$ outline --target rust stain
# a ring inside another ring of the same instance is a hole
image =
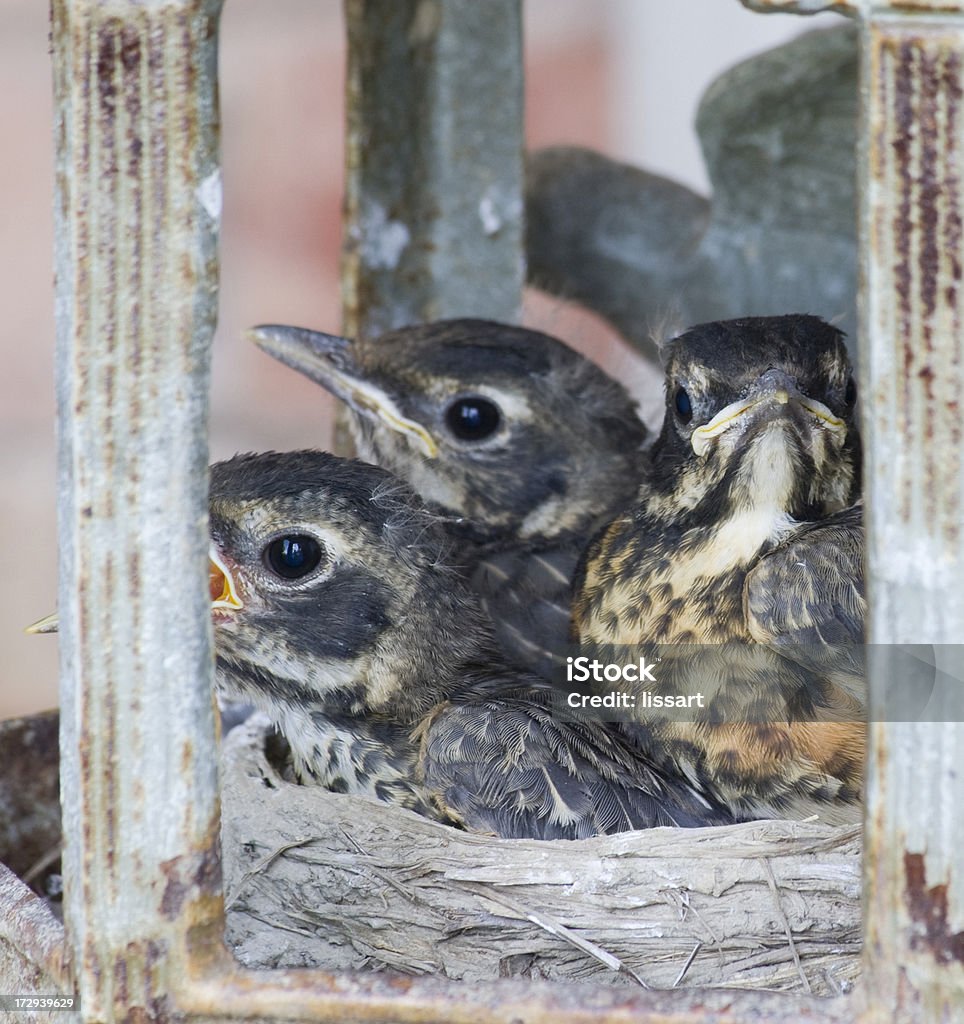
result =
[[[931,413],[934,401],[934,321],[937,305],[941,255],[939,241],[943,178],[943,169],[940,149],[941,137],[937,117],[941,87],[939,57],[929,48],[921,50],[919,79],[920,95],[919,106],[920,162],[917,202],[919,221],[919,290],[922,309],[919,318],[922,367],[916,376],[923,385],[924,397],[918,392],[915,396],[920,411],[917,417],[923,424],[924,453],[921,491],[927,518],[934,522],[939,477],[935,426],[938,418]],[[913,492],[914,486],[909,480],[904,489]],[[920,409],[922,398],[927,408]]]
[[[127,25],[123,30],[120,43],[120,54],[123,76],[125,109],[130,119],[131,126],[128,139],[128,174],[135,179],[139,173],[139,163],[144,144],[137,131],[140,126],[141,106],[140,73],[141,69],[141,44],[139,34],[133,26]]]
[[[912,99],[914,75],[913,67],[914,48],[909,40],[899,45],[897,56],[898,61],[894,77],[895,94],[893,99],[895,135],[891,143],[896,163],[896,172],[901,186],[901,194],[893,225],[895,237],[897,261],[893,267],[901,317],[901,335],[905,337],[911,313],[911,288],[912,284],[910,250],[913,224],[912,220],[911,199],[913,180],[911,170],[912,150],[916,120]],[[909,372],[914,353],[905,348],[904,369]],[[890,69],[886,65],[880,69],[885,77]]]
[[[944,883],[927,888],[924,854],[904,852],[904,866],[906,882],[905,900],[914,928],[911,937],[911,948],[929,951],[939,963],[964,962],[964,931],[950,933],[948,925],[948,884]]]
[[[949,265],[945,295],[951,316],[950,337],[957,342],[949,346],[948,387],[950,394],[945,404],[944,416],[949,444],[947,474],[947,480],[960,479],[962,452],[961,402],[964,385],[961,362],[961,320],[959,304],[959,287],[962,275],[962,247],[961,180],[957,156],[960,147],[959,126],[962,94],[962,65],[960,53],[951,47],[945,61],[943,88],[947,108],[946,151],[949,155],[945,171],[945,201],[947,205],[943,244]],[[952,495],[945,505],[943,534],[949,544],[957,546],[961,529],[959,499]]]
[[[946,301],[955,312],[955,322],[957,318],[956,308],[958,287],[962,274],[961,253],[962,231],[962,218],[959,202],[961,182],[957,160],[952,158],[946,161],[944,170],[948,208],[944,228],[943,247],[950,261],[950,281],[947,286]],[[947,104],[946,150],[951,156],[956,155],[959,143],[957,130],[962,93],[960,56],[955,50],[947,54],[941,88]]]
[[[167,945],[161,940],[148,938],[130,942],[114,957],[112,965],[112,977],[113,985],[111,997],[117,1019],[128,1023],[159,1024],[172,1020],[170,1001],[167,995],[163,993],[157,969],[168,958]]]
[[[914,13],[960,13],[964,8],[960,2],[937,3],[932,0],[894,0],[890,6],[890,11],[904,11]]]
[[[129,1007],[130,999],[130,993],[128,981],[128,967],[126,958],[118,958],[113,964],[113,997],[115,1004],[121,1007]]]
[[[119,22],[112,20],[104,24],[98,31],[98,44],[96,64],[97,72],[97,89],[100,107],[99,116],[101,127],[98,137],[101,143],[100,153],[105,165],[97,169],[101,178],[114,176],[117,170],[116,155],[114,143],[114,128],[116,117],[117,95],[117,84],[115,80]]]
[[[142,585],[147,581],[141,581],[141,553],[136,547],[129,553],[128,571],[129,575],[127,582],[130,594],[131,628],[133,635],[140,635],[141,629],[142,612],[150,600],[151,596],[147,587]]]
[[[125,76],[128,80],[138,72],[141,59],[141,48],[139,32],[136,27],[130,24],[123,24],[120,36],[120,57]]]
[[[146,168],[151,180],[144,187],[150,189],[153,214],[151,229],[156,237],[160,237],[166,222],[167,176],[165,172],[167,147],[163,118],[152,118],[149,135],[149,153]],[[166,99],[163,54],[163,48],[155,44],[149,44],[147,54],[148,78],[147,87],[151,95],[162,102]]]
[[[920,54],[918,79],[920,90],[917,115],[917,128],[920,140],[920,164],[917,201],[919,216],[920,243],[919,264],[921,276],[920,293],[923,306],[925,350],[933,351],[932,325],[930,319],[935,314],[937,297],[940,253],[938,240],[939,218],[943,171],[939,150],[939,134],[937,120],[937,112],[940,87],[938,64],[933,54],[923,49]]]
[[[181,880],[173,870],[169,871],[168,867],[173,862],[165,862],[163,867],[167,876],[167,880],[161,902],[161,911],[168,920],[173,920],[177,918],[191,888],[187,882]]]
[[[120,59],[122,71],[125,110],[127,115],[126,138],[126,174],[131,183],[131,189],[127,196],[128,217],[135,223],[141,223],[143,216],[143,192],[141,182],[141,158],[145,142],[140,134],[146,130],[142,110],[142,88],[141,84],[143,57],[140,33],[138,26],[127,24],[123,28],[120,38]],[[128,233],[125,239],[126,287],[128,300],[123,311],[128,322],[127,335],[130,347],[128,368],[136,378],[141,366],[142,341],[140,333],[140,294],[143,233],[138,231]],[[138,400],[139,392],[135,379],[131,394],[130,422],[138,422],[141,410]]]
[[[222,882],[221,863],[217,843],[207,839],[205,848],[185,857],[178,857],[161,863],[161,868],[167,879],[160,907],[162,913],[168,920],[173,920],[179,916],[188,898],[192,899],[220,891]]]
[[[386,976],[387,986],[393,992],[403,996],[409,993],[413,986],[413,978],[399,975],[397,976]]]
[[[171,26],[171,34],[180,36],[179,44],[183,53],[196,55],[200,52],[197,47],[191,15],[185,10],[176,11]],[[195,58],[183,62],[180,68],[183,72],[182,87],[185,91],[182,95],[193,96],[197,93],[198,71]],[[197,121],[192,121],[188,137],[193,151],[195,139],[194,130],[197,126]],[[209,24],[205,37],[209,39],[213,38],[215,31],[214,26]]]
[[[109,117],[113,115],[116,102],[116,87],[114,81],[116,31],[114,25],[108,23],[100,30],[96,64],[97,74],[97,88],[101,106]]]
[[[880,66],[883,94],[882,109],[887,116],[889,99],[893,106],[892,141],[895,183],[899,196],[892,224],[896,260],[893,265],[894,282],[897,300],[896,342],[900,347],[902,358],[901,392],[897,407],[898,430],[908,446],[913,446],[910,383],[915,355],[911,326],[913,311],[912,243],[914,230],[913,205],[914,184],[912,167],[916,125],[916,113],[914,101],[915,61],[915,40],[903,39],[897,45],[891,40],[883,45],[896,65],[885,59]],[[901,493],[900,516],[905,522],[911,517],[911,494],[906,486]],[[888,78],[893,73],[893,96],[888,91]]]
[[[115,869],[115,857],[117,842],[115,809],[118,797],[115,768],[116,748],[116,723],[117,705],[116,692],[112,683],[105,688],[104,707],[106,730],[105,757],[98,767],[106,776],[104,788],[104,820],[106,828],[105,841],[105,855],[107,867],[112,881],[116,880]],[[100,787],[91,782],[96,792]]]
[[[895,301],[894,343],[899,367],[895,431],[902,436],[906,450],[921,450],[920,477],[904,474],[898,485],[900,518],[908,522],[918,511],[933,524],[941,523],[944,536],[953,540],[959,534],[955,499],[946,488],[951,462],[958,466],[962,424],[951,415],[951,403],[959,402],[960,353],[946,343],[959,335],[960,316],[956,307],[960,297],[962,225],[959,191],[961,184],[957,158],[961,60],[948,36],[916,32],[882,37],[874,65],[881,119],[877,139],[885,138],[889,147],[874,173],[894,198],[889,213],[893,252],[891,263]]]

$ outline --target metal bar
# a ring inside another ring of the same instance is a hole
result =
[[[908,686],[886,644],[960,644],[964,638],[964,455],[962,440],[964,401],[964,297],[960,285],[964,253],[962,166],[964,162],[964,17],[960,4],[944,4],[945,14],[924,19],[880,15],[862,23],[864,134],[860,161],[862,240],[863,417],[867,447],[869,635],[873,647],[870,738],[865,866],[866,914],[865,965],[868,999],[882,1011],[897,1005],[899,1021],[964,1019],[964,776],[959,769],[964,723],[950,708],[947,720],[915,723],[887,721],[887,695]]]
[[[486,985],[468,985],[436,978],[408,978],[375,973],[329,974],[322,972],[278,971],[240,974],[226,984],[227,979],[193,985],[178,1005],[205,1021],[247,1018],[370,1024],[507,1024],[524,1021],[528,1024],[774,1024],[843,1024],[854,1019],[848,999],[815,999],[784,993],[725,990],[683,990],[653,991],[529,981],[501,981]]]
[[[210,343],[215,323],[220,194],[216,84],[217,0],[53,0],[56,167],[56,274],[61,656],[61,731],[66,923],[85,1020],[163,1019],[174,982],[185,970],[189,952],[216,948],[197,940],[220,922],[217,783],[211,682],[211,639],[206,574],[206,441]]]
[[[519,0],[346,0],[349,47],[346,230],[344,269],[344,331],[350,335],[374,335],[405,324],[446,317],[481,316],[513,321],[519,316],[523,278],[522,235],[522,179],[523,131],[521,19]]]
[[[964,5],[958,0],[857,0],[836,6],[860,16],[862,117],[859,157],[861,293],[859,300],[867,518],[868,634],[871,642],[870,729],[865,855],[866,934],[864,964],[868,1020],[922,1021],[964,1019],[964,775],[957,766],[964,737],[960,681],[945,678],[946,715],[931,722],[889,721],[888,694],[907,690],[906,660],[891,657],[895,644],[934,645],[938,666],[953,656],[950,646],[964,641],[964,422],[964,296],[960,287],[964,254]],[[803,0],[743,0],[752,8],[811,10],[821,5]]]

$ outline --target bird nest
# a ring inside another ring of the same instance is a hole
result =
[[[228,940],[239,960],[247,966],[393,970],[412,974],[435,973],[467,981],[516,976],[668,988],[678,985],[781,989],[832,995],[848,990],[858,975],[860,942],[860,829],[806,822],[770,821],[701,829],[660,828],[578,841],[507,840],[465,833],[388,805],[285,782],[267,752],[270,728],[258,714],[228,734],[223,751],[223,839]]]

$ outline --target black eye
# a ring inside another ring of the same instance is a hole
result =
[[[276,538],[264,549],[264,558],[268,567],[281,578],[290,580],[302,578],[315,569],[321,561],[322,553],[320,544],[312,537],[307,535],[292,535]]]
[[[855,380],[852,375],[848,380],[845,391],[844,400],[848,408],[855,405],[857,398],[857,388]]]
[[[467,441],[478,441],[490,437],[499,428],[501,417],[499,409],[491,400],[478,396],[468,396],[455,401],[447,410],[445,416],[448,427],[457,438]]]
[[[691,421],[693,413],[689,395],[683,387],[678,387],[674,397],[674,403],[676,412],[681,422],[685,424]]]

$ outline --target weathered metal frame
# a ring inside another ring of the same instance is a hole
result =
[[[225,951],[217,842],[218,812],[205,581],[208,354],[215,316],[218,214],[216,66],[218,0],[53,0],[57,154],[57,294],[61,499],[62,745],[67,933],[11,875],[0,876],[0,901],[17,911],[0,925],[0,979],[50,982],[81,995],[84,1021],[273,1019],[399,1021],[937,1021],[964,1016],[964,821],[950,813],[964,804],[964,774],[953,771],[962,723],[879,723],[872,727],[867,820],[865,981],[851,997],[827,1001],[752,992],[584,990],[515,981],[468,987],[432,979],[240,970]],[[872,641],[949,643],[964,636],[961,415],[964,384],[961,321],[961,60],[964,55],[964,6],[944,0],[744,0],[759,10],[840,10],[860,18],[863,59],[861,345],[869,502],[868,557]],[[509,194],[506,249],[490,261],[503,298],[471,310],[504,316],[519,292],[520,242]],[[350,255],[348,305],[358,323],[393,303],[391,278],[372,276]],[[444,258],[427,270],[413,249],[414,268],[428,280],[415,314],[457,310],[458,275],[446,274]],[[366,179],[352,177],[349,232],[364,252]],[[420,31],[444,31],[444,13],[467,9],[466,0],[428,0]],[[441,145],[427,190],[451,181],[454,152]],[[378,8],[372,0],[348,0],[355,30]],[[879,664],[872,682],[875,702],[893,681]],[[497,0],[510,42],[514,0]],[[479,127],[512,132],[492,109]],[[359,170],[365,152],[356,138],[350,148]],[[457,302],[434,304],[436,287]]]

